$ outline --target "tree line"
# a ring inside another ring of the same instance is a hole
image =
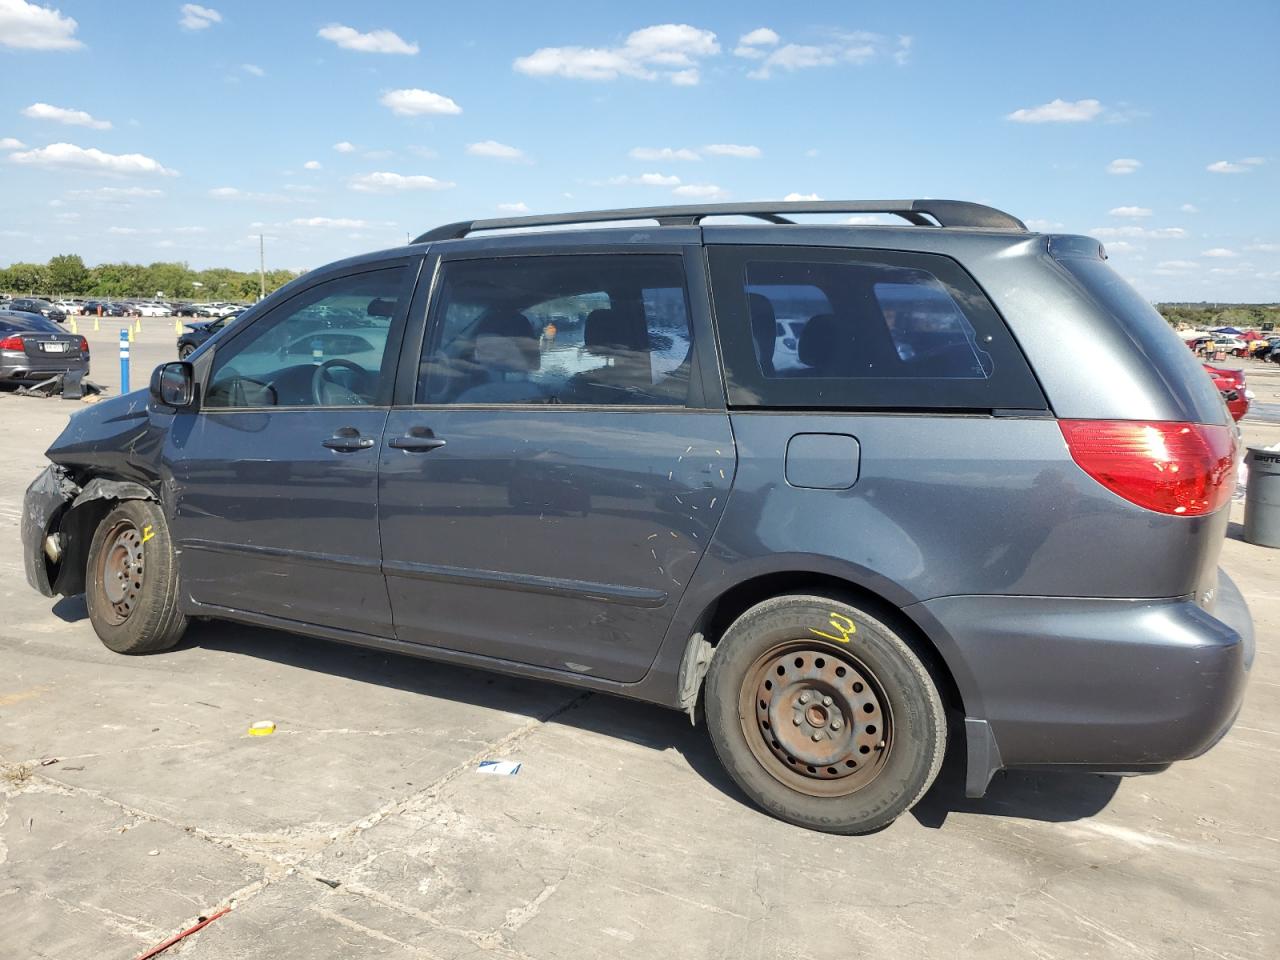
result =
[[[171,300],[191,300],[253,301],[259,297],[260,274],[223,268],[194,270],[184,262],[155,262],[148,265],[125,263],[108,263],[87,267],[80,255],[66,254],[53,257],[46,264],[18,262],[0,270],[0,291],[18,295],[46,297],[161,298]],[[265,273],[266,292],[270,293],[297,277],[299,273],[287,270],[272,270]]]
[[[1265,323],[1280,325],[1280,304],[1223,304],[1201,303],[1161,303],[1156,305],[1158,310],[1170,324],[1176,327],[1185,325],[1208,328],[1230,326],[1242,329],[1259,329]]]

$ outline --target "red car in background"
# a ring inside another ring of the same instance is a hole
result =
[[[1247,412],[1252,394],[1245,388],[1245,376],[1243,370],[1221,368],[1205,363],[1204,368],[1213,380],[1215,385],[1222,394],[1231,415],[1236,422],[1240,421]]]

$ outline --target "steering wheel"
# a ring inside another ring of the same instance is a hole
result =
[[[312,378],[312,393],[314,402],[318,406],[347,405],[363,405],[366,401],[358,394],[341,384],[329,378],[328,371],[339,367],[350,370],[359,377],[364,377],[365,370],[353,361],[343,358],[334,358],[323,362],[315,368]],[[337,400],[336,405],[330,398],[330,392],[336,390],[343,394]]]

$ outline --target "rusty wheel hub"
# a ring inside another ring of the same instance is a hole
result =
[[[125,522],[116,526],[107,537],[107,546],[102,555],[99,574],[104,594],[111,607],[112,619],[117,623],[123,622],[131,615],[138,602],[143,584],[144,568],[144,553],[142,536],[133,524]]]
[[[794,789],[815,796],[847,795],[870,783],[882,769],[892,744],[892,721],[877,682],[869,670],[849,654],[801,641],[774,648],[759,658],[749,671],[743,685],[740,715],[744,734],[754,754],[773,776]]]

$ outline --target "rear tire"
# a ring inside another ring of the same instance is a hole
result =
[[[188,621],[178,610],[178,571],[164,514],[156,502],[130,499],[119,503],[100,522],[91,541],[86,568],[86,602],[91,622],[102,643],[115,652],[125,654],[151,653],[169,649],[180,640]]]
[[[924,663],[901,637],[863,610],[826,597],[787,594],[767,600],[740,616],[720,639],[706,679],[705,704],[709,733],[719,758],[734,781],[766,812],[789,823],[829,833],[861,834],[885,827],[920,800],[938,774],[946,750],[947,724],[942,701]]]

